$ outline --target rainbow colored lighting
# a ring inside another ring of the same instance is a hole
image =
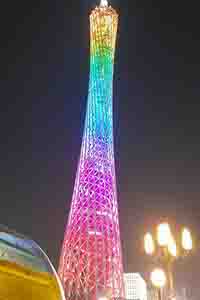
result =
[[[90,76],[87,109],[84,132],[79,163],[75,183],[70,213],[66,230],[60,259],[59,272],[65,291],[66,299],[71,299],[78,300],[89,299],[96,300],[102,298],[111,299],[124,297],[123,273],[118,216],[113,141],[113,127],[112,88],[114,55],[118,18],[116,11],[112,8],[107,6],[107,2],[103,0],[100,6],[94,9],[90,16],[90,38],[91,42],[90,49]]]

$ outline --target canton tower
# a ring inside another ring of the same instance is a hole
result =
[[[115,46],[118,19],[118,15],[114,9],[108,5],[107,0],[101,0],[100,5],[93,10],[90,15],[90,76],[86,118],[80,156],[73,194],[71,206],[63,243],[58,272],[64,287],[66,299],[81,300],[116,299],[124,298],[123,272],[121,250],[118,214],[113,139],[113,123],[112,90],[113,70]]]

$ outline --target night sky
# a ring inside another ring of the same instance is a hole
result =
[[[165,218],[175,225],[176,230],[182,225],[187,225],[194,231],[196,239],[200,238],[200,93],[200,27],[198,2],[139,0],[112,0],[112,6],[116,8],[120,15],[115,64],[114,89],[114,122],[116,163],[118,187],[120,221],[125,271],[140,271],[146,276],[150,267],[142,249],[142,233],[153,228],[160,219]],[[1,143],[0,150],[0,223],[32,237],[46,250],[53,262],[57,265],[64,229],[70,205],[81,141],[87,96],[89,64],[89,27],[88,16],[90,11],[98,2],[92,0],[72,1],[32,0],[24,1],[4,1],[1,5],[0,20],[1,24],[0,51],[0,139]],[[176,273],[179,286],[193,287],[193,294],[198,295],[200,271],[199,255],[197,249],[194,254],[184,262],[176,263]]]

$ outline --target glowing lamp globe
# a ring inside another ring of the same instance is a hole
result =
[[[163,288],[165,286],[166,282],[166,277],[165,273],[162,269],[156,268],[158,269],[153,270],[151,274],[151,281],[154,286],[158,288]]]
[[[186,228],[184,228],[182,232],[182,246],[184,249],[189,251],[190,249],[191,251],[193,246],[191,234],[189,230]]]
[[[157,229],[157,239],[160,246],[167,246],[171,235],[171,233],[169,225],[170,224],[164,223],[161,224],[160,223]]]
[[[168,245],[168,250],[170,254],[174,257],[178,256],[177,255],[177,248],[176,243],[173,237],[171,236],[170,235],[168,243],[167,247]]]
[[[151,234],[150,233],[146,233],[145,237],[144,238],[144,245],[145,251],[148,255],[152,255],[154,252],[155,248],[153,239]]]

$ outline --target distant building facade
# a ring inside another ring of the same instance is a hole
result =
[[[147,300],[147,286],[145,281],[139,273],[124,273],[124,277],[125,295],[125,299],[128,300]]]

